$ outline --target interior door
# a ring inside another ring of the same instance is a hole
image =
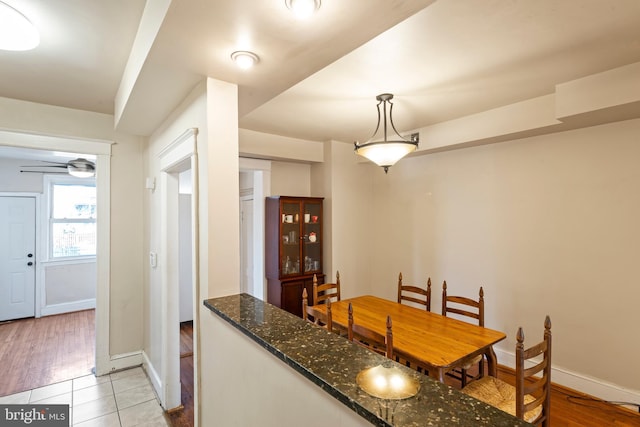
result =
[[[0,256],[0,321],[29,317],[33,317],[35,313],[35,197],[15,197],[0,197]]]
[[[241,215],[240,222],[241,231],[240,229],[241,260],[241,292],[245,292],[254,295],[253,276],[253,199],[241,199],[240,214]]]

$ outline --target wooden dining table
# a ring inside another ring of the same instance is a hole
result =
[[[348,307],[351,302],[353,309],[354,323],[359,324],[385,335],[387,315],[391,315],[392,325],[394,354],[428,370],[429,375],[443,382],[446,372],[462,366],[476,356],[481,354],[486,355],[489,375],[497,377],[497,359],[492,346],[507,337],[504,333],[431,312],[370,295],[366,295],[331,303],[332,323],[346,329],[348,325]],[[326,305],[318,305],[313,308],[326,314]]]

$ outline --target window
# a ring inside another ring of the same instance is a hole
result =
[[[61,258],[95,256],[96,252],[96,189],[94,180],[85,180],[71,179],[52,179],[49,186],[50,205],[49,226],[50,245],[49,255],[51,259]]]

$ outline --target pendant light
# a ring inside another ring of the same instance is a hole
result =
[[[378,102],[377,106],[378,118],[377,125],[371,138],[367,142],[362,144],[355,142],[355,152],[380,166],[384,168],[386,174],[389,168],[406,155],[416,150],[419,141],[418,134],[412,134],[412,138],[408,140],[402,137],[395,128],[392,117],[393,95],[388,93],[377,95],[376,99]],[[373,141],[380,128],[381,116],[381,109],[382,107],[383,129],[383,139]],[[389,123],[398,139],[389,140],[387,135]],[[387,106],[388,108],[388,122],[387,119]]]

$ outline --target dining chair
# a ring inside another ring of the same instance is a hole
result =
[[[326,302],[326,313],[317,310],[312,306],[308,306],[308,294],[305,287],[302,294],[302,309],[303,319],[309,322],[323,327],[332,333],[333,329],[332,318],[331,304],[331,300],[329,298]]]
[[[470,320],[484,328],[484,293],[482,285],[479,290],[479,299],[477,300],[462,296],[452,296],[447,294],[447,285],[446,280],[443,282],[442,299],[442,310],[441,314],[446,317],[449,314],[454,314],[467,319],[460,319],[465,321]],[[465,361],[463,365],[448,372],[447,375],[461,381],[461,387],[465,387],[469,380],[476,380],[484,377],[484,355],[478,355],[470,360]],[[478,371],[477,375],[473,376],[468,373],[469,368],[477,364],[478,366]]]
[[[522,327],[517,330],[516,359],[516,382],[514,386],[494,377],[489,376],[473,382],[461,390],[463,392],[475,398],[533,424],[548,427],[550,423],[551,353],[551,322],[549,316],[546,316],[544,324],[544,340],[528,348],[524,349],[524,335]],[[530,360],[542,355],[542,360]]]
[[[317,277],[315,273],[313,276],[313,304],[317,305],[325,303],[328,299],[335,299],[334,303],[341,300],[340,287],[340,275],[338,270],[336,276],[336,283],[330,283],[318,284]]]
[[[399,303],[408,302],[423,305],[427,311],[431,311],[431,281],[430,277],[428,277],[426,290],[417,286],[403,284],[403,279],[402,272],[399,273],[398,281],[397,302]]]
[[[351,303],[349,303],[348,310],[348,325],[347,336],[349,340],[361,346],[384,356],[390,359],[394,359],[392,324],[391,316],[387,316],[386,325],[386,335],[381,334],[360,324],[354,322],[353,308]]]

